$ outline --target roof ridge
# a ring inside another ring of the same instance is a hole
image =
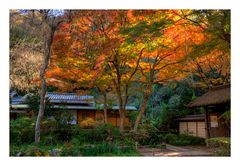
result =
[[[79,95],[76,93],[68,93],[54,92],[47,92],[47,94],[51,94],[62,95],[70,95],[83,96],[89,96],[93,97],[93,95]]]
[[[230,88],[230,84],[226,84],[224,85],[220,85],[211,87],[209,90],[210,91],[222,89]]]

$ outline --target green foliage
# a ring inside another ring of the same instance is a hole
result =
[[[174,120],[177,114],[177,111],[173,109],[169,109],[167,108],[163,110],[159,113],[159,116],[156,122],[155,123],[156,127],[162,130],[163,131],[167,131],[171,129],[172,128],[173,128],[175,120],[174,122]]]
[[[69,122],[73,120],[73,116],[72,115],[68,113],[69,112],[64,110],[60,110],[56,112],[51,114],[52,115],[54,115],[54,119],[56,120],[48,120],[48,124],[53,126],[52,127],[51,133],[52,133],[56,136],[58,140],[65,141],[70,141],[74,133],[74,132],[78,132],[78,129],[69,123]],[[50,128],[46,128],[47,132]],[[50,122],[51,121],[53,122]],[[50,124],[51,123],[53,124]]]
[[[49,152],[44,150],[44,149],[34,145],[29,147],[28,147],[26,151],[24,152],[25,154],[25,156],[49,156]]]
[[[64,150],[62,150],[60,155],[63,156],[80,156],[81,154],[81,147],[79,146],[67,143],[66,143],[63,149]]]
[[[33,93],[32,93],[27,96],[26,102],[29,106],[28,110],[33,111],[35,117],[36,116],[37,116],[39,109],[40,97],[39,93],[35,93],[37,92]],[[51,110],[51,105],[48,98],[46,100],[45,112],[44,113],[45,115],[50,116],[52,111]]]
[[[225,156],[229,156],[230,154],[230,148],[231,144],[230,139],[229,137],[217,137],[215,138],[211,138],[207,140],[207,146],[214,151],[216,155]]]
[[[171,97],[168,102],[168,107],[170,108],[174,108],[178,107],[181,103],[181,97],[178,95],[175,95],[171,96]]]
[[[178,82],[174,81],[170,82],[169,83],[164,85],[156,84],[153,87],[153,91],[148,101],[148,103],[146,113],[146,118],[151,124],[159,129],[159,130],[164,131],[168,131],[177,127],[177,123],[174,119],[178,116],[181,116],[189,114],[191,114],[191,111],[184,106],[192,100],[192,98],[193,94],[198,96],[202,94],[201,90],[197,90],[190,87],[189,86],[189,81],[188,79],[184,79]]]
[[[172,21],[171,20],[166,18],[164,14],[157,15],[152,14],[148,15],[145,15],[145,18],[148,19],[153,21],[147,21],[145,20],[138,21],[136,24],[130,24],[120,28],[120,33],[125,36],[126,36],[126,39],[127,43],[134,43],[137,39],[138,43],[140,41],[147,44],[152,42],[152,40],[151,39],[155,37],[162,37],[163,35],[163,30],[172,25]],[[137,15],[141,13],[141,11],[135,11],[136,16]],[[157,20],[155,21],[152,20]]]
[[[132,131],[128,133],[125,134],[122,139],[124,140],[124,144],[130,145],[131,146],[135,146],[137,142],[138,145],[158,145],[164,142],[164,137],[163,133],[159,132],[159,130],[152,125],[150,124],[145,124],[143,125],[139,125],[139,128],[137,132]]]
[[[14,145],[10,145],[10,156],[53,156],[52,152],[51,151],[55,149],[61,150],[61,146],[63,146],[58,144],[54,145],[51,145],[47,146],[41,142],[39,143],[41,144],[33,144],[35,143],[28,144]]]
[[[20,27],[14,27],[16,28],[11,28],[10,31],[10,48],[11,48],[15,46],[20,45],[23,43],[27,44],[36,43],[40,41],[35,37],[30,34],[27,30]]]
[[[188,145],[204,145],[205,143],[205,139],[203,138],[198,137],[194,136],[186,135],[180,135],[169,133],[165,135],[166,144],[167,143],[175,145],[179,145],[181,146]]]
[[[164,141],[163,139],[163,135],[161,134],[157,128],[150,124],[144,124],[146,125],[141,125],[139,126],[139,130],[140,132],[144,132],[147,136],[144,138],[138,141],[141,145],[154,145],[162,143]]]
[[[214,49],[221,50],[225,52],[229,52],[230,50],[230,36],[231,38],[230,29],[230,11],[228,10],[217,10],[219,11],[213,10],[193,10],[192,14],[196,18],[195,22],[197,22],[200,24],[204,21],[202,20],[207,20],[208,22],[208,27],[203,29],[206,34],[211,36],[210,40],[208,40],[199,45],[196,45],[193,49],[190,54],[193,57],[197,57],[208,54],[209,53]]]
[[[230,111],[230,110],[226,111],[220,116],[220,117],[224,119],[226,123],[230,123],[231,116]]]
[[[27,117],[20,117],[15,120],[11,120],[10,123],[10,142],[11,144],[15,144],[19,145],[25,143],[32,143],[34,139],[34,120],[31,119]]]
[[[98,135],[102,135],[102,139],[105,140],[103,139],[109,140],[109,141],[120,137],[121,135],[119,129],[115,127],[109,123],[107,124],[102,124],[97,126],[95,130],[97,136]]]
[[[89,144],[93,144],[100,143],[104,141],[115,141],[121,138],[121,135],[118,128],[115,127],[110,124],[102,124],[93,129],[83,129],[76,127],[78,128],[72,128],[71,137],[71,138],[70,142],[72,143],[80,146],[87,143]],[[69,140],[68,138],[67,140]]]

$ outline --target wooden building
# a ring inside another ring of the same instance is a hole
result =
[[[98,105],[95,103],[94,98],[93,96],[85,95],[80,96],[74,93],[53,93],[48,92],[46,95],[51,105],[51,111],[59,111],[57,112],[66,111],[73,116],[73,120],[68,123],[75,124],[79,124],[81,125],[84,121],[88,120],[92,121],[97,124],[102,123],[103,123],[103,119],[104,113],[102,104]],[[22,97],[18,96],[12,97],[10,111],[10,115],[11,119],[14,119],[20,113],[27,113],[29,109],[28,110],[29,107],[26,101],[27,96],[26,95]],[[119,126],[120,120],[118,109],[118,106],[109,106],[108,109],[108,122],[115,126]],[[138,110],[133,106],[126,106],[126,110],[125,125],[126,126],[130,125],[129,114],[130,111]]]
[[[178,117],[179,125],[179,132],[180,134],[184,134],[191,135],[204,138],[206,137],[205,124],[205,116],[202,114],[198,115],[189,115],[179,118]]]
[[[225,86],[220,86],[211,88],[208,92],[197,98],[186,106],[189,108],[194,109],[198,107],[200,107],[204,108],[204,115],[192,115],[179,118],[179,132],[182,133],[192,134],[193,135],[206,138],[217,137],[223,137],[230,136],[230,127],[221,116],[224,112],[230,110],[230,85],[223,85]],[[205,131],[202,130],[205,129]]]

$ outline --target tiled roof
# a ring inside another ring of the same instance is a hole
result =
[[[94,103],[94,98],[93,96],[85,95],[80,96],[74,93],[58,93],[48,92],[46,95],[46,96],[50,101],[52,103],[70,103],[81,104],[85,103],[92,104]],[[30,94],[26,94],[25,96],[21,96],[15,95],[10,94],[11,99],[11,103],[14,104],[19,104],[26,103],[27,96],[32,95]]]
[[[12,98],[17,95],[17,92],[15,91],[11,91],[10,94],[10,98]]]
[[[11,104],[20,104],[25,103],[25,100],[21,97],[23,96],[15,96],[11,98]]]
[[[89,95],[82,95],[80,96],[74,93],[61,93],[49,92],[45,96],[49,99],[50,103],[54,104],[53,108],[57,108],[76,109],[92,109],[90,110],[99,109],[103,109],[103,104],[101,104],[98,106],[97,107],[95,106],[94,97]],[[24,96],[16,96],[13,98],[12,99],[12,107],[21,108],[25,108],[29,106],[26,103],[27,96],[31,95],[32,94],[27,94]],[[137,110],[135,106],[126,106],[126,110]],[[117,110],[120,108],[118,106],[112,106],[112,108],[110,109]],[[66,103],[68,104],[64,106],[58,105],[62,103]]]
[[[60,93],[48,92],[46,96],[50,101],[52,103],[94,103],[94,98],[93,96],[85,95],[80,96],[74,93]]]

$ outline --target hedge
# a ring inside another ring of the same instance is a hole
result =
[[[231,144],[230,139],[229,137],[214,137],[216,138],[211,138],[207,140],[207,146],[214,151],[216,155],[225,156],[230,156],[230,148]]]

